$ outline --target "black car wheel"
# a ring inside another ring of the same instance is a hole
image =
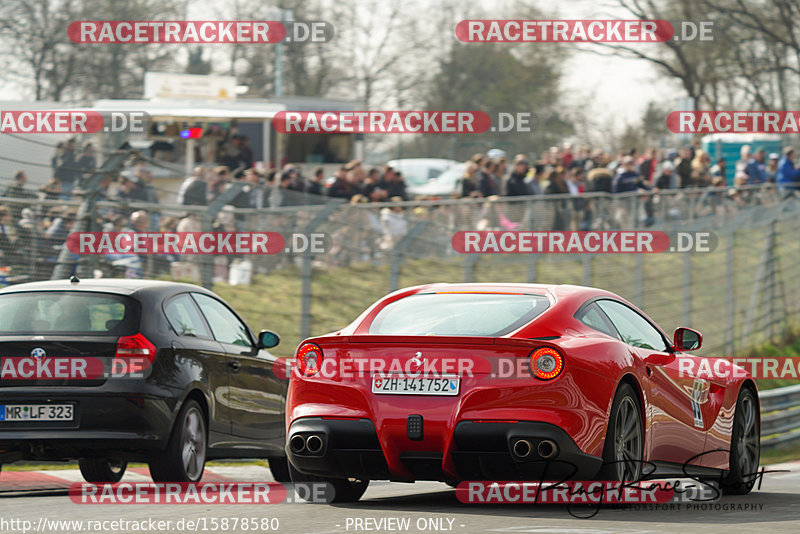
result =
[[[112,483],[119,482],[122,478],[126,470],[127,462],[123,460],[83,458],[82,458],[78,462],[82,476],[86,482],[95,483]]]
[[[291,482],[291,477],[289,471],[288,461],[286,457],[272,457],[268,458],[269,468],[274,480],[278,482]]]
[[[369,484],[369,480],[328,478],[309,475],[299,472],[290,462],[288,465],[291,478],[296,492],[301,499],[309,501],[319,496],[327,503],[340,502],[356,502],[363,496]],[[324,492],[315,489],[314,484],[328,484]]]
[[[188,400],[180,411],[166,450],[151,459],[149,463],[149,467],[152,479],[157,482],[198,482],[202,477],[206,460],[207,444],[206,423],[204,413],[196,401]]]
[[[746,494],[750,492],[755,484],[760,458],[760,426],[758,420],[758,409],[754,394],[749,388],[742,388],[738,398],[734,416],[733,428],[730,447],[730,467],[728,475],[722,483],[723,494]]]
[[[599,478],[605,480],[628,481],[637,481],[641,479],[643,470],[643,430],[641,410],[637,394],[629,384],[622,384],[618,389],[614,399],[607,431],[603,456],[603,466],[600,471]]]

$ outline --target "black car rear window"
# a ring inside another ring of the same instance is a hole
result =
[[[138,307],[134,300],[128,297],[106,293],[55,291],[45,292],[23,292],[0,295],[0,335],[63,333],[85,335],[127,335],[135,333],[138,322]]]
[[[369,334],[398,335],[486,336],[498,336],[507,334],[530,322],[548,308],[549,302],[547,296],[530,294],[480,293],[425,293],[409,296],[389,304],[377,314],[370,326]]]

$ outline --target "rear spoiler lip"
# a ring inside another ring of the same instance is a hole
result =
[[[535,345],[541,342],[550,342],[560,339],[559,335],[542,336],[531,338],[499,337],[469,336],[406,336],[384,335],[353,335],[349,336],[324,336],[310,339],[306,342],[318,344],[369,344],[426,345],[505,345],[520,346]]]

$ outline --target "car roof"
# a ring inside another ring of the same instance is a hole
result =
[[[81,279],[74,283],[66,279],[31,282],[9,286],[0,290],[0,295],[19,292],[42,291],[81,291],[110,293],[122,295],[132,295],[140,291],[159,290],[171,290],[168,292],[193,291],[211,294],[208,290],[193,284],[154,280],[140,279],[119,279],[105,278],[98,279],[89,278]]]
[[[611,296],[619,299],[617,295],[601,289],[591,287],[565,284],[508,283],[436,283],[418,286],[418,292],[442,291],[451,292],[470,292],[503,293],[517,292],[521,293],[544,294],[551,293],[557,300],[575,296],[590,298],[594,296]]]

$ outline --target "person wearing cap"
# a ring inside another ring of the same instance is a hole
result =
[[[795,153],[793,147],[785,147],[783,151],[784,155],[778,163],[778,169],[776,179],[779,189],[793,195],[797,185],[798,178],[800,178],[800,169],[796,169],[793,161]]]
[[[675,164],[667,159],[661,166],[661,173],[655,182],[655,187],[659,189],[678,189],[678,182],[677,177],[674,172],[675,170]]]
[[[748,185],[759,185],[767,182],[766,157],[766,150],[762,147],[757,148],[757,149],[745,168],[745,172],[748,176]]]
[[[635,191],[639,189],[650,189],[649,185],[644,183],[641,177],[634,168],[634,160],[632,156],[625,156],[622,161],[623,170],[614,179],[612,186],[612,193],[621,193]]]
[[[767,178],[767,182],[771,183],[775,183],[778,170],[778,162],[780,158],[779,153],[770,153],[768,157],[766,168]]]

